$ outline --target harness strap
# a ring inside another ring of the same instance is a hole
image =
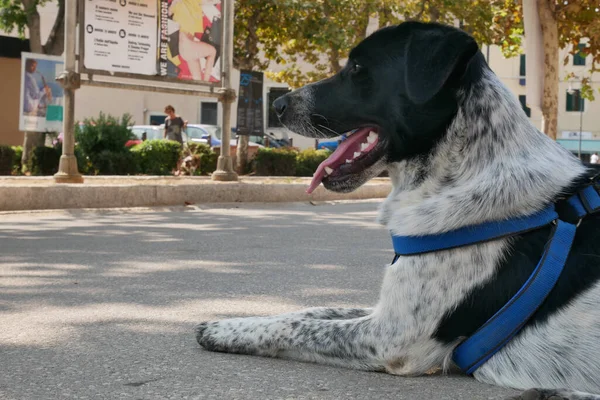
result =
[[[554,205],[552,205],[536,213],[529,216],[503,221],[497,221],[466,227],[440,234],[417,236],[398,236],[392,235],[392,239],[394,250],[396,255],[394,262],[397,260],[398,256],[417,255],[441,250],[445,250],[502,238],[527,232],[537,229],[547,225],[558,218],[558,215],[554,209]]]
[[[392,236],[395,253],[394,263],[401,256],[422,254],[441,250],[445,250],[520,234],[544,227],[552,222],[554,226],[541,258],[533,272],[516,294],[479,329],[456,348],[453,355],[454,362],[466,373],[471,374],[505,345],[513,337],[517,334],[542,304],[557,282],[567,260],[579,223],[574,224],[561,220],[553,204],[541,211],[530,216],[503,221],[493,222],[467,227],[436,235],[412,236]],[[600,185],[596,178],[592,183],[565,201],[573,209],[579,222],[586,216],[600,211]]]
[[[600,185],[596,179],[592,183],[565,201],[571,206],[580,220],[587,215],[600,211],[600,195],[597,190],[600,190]]]
[[[478,330],[455,349],[453,360],[466,374],[471,374],[509,341],[525,324],[541,305],[552,289],[560,276],[569,254],[576,230],[576,226],[560,220],[556,220],[556,224],[552,231],[551,237],[545,248],[544,252],[540,261],[532,274],[513,298],[506,304]]]

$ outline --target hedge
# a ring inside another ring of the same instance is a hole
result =
[[[22,173],[22,163],[23,147],[21,146],[12,146],[12,148],[14,152],[14,157],[13,161],[12,170],[13,174],[18,175]]]
[[[94,166],[98,174],[105,175],[127,175],[136,174],[139,170],[139,166],[135,157],[130,151],[114,151],[104,150],[94,157],[95,159]]]
[[[319,165],[331,155],[331,151],[323,149],[319,150],[312,149],[308,149],[302,151],[298,153],[296,159],[297,163],[296,168],[296,176],[313,176],[314,173]]]
[[[260,148],[253,160],[253,169],[256,175],[269,176],[312,176],[320,163],[327,159],[331,153],[329,150],[320,150],[308,149],[301,151],[291,148]]]
[[[128,127],[133,124],[130,114],[125,114],[119,118],[101,113],[98,118],[89,118],[84,120],[82,125],[77,124],[75,128],[75,139],[77,143],[75,154],[77,158],[82,173],[108,175],[122,175],[133,174],[139,171],[135,157],[131,155],[125,145],[129,140],[136,139],[134,135]]]
[[[153,175],[170,175],[177,167],[181,152],[181,144],[175,141],[156,139],[154,140],[147,140],[140,144],[133,146],[130,150],[134,157],[141,173]]]
[[[296,150],[288,148],[259,148],[253,160],[254,170],[257,175],[268,176],[294,176],[296,173],[296,158],[298,153]]]
[[[14,149],[10,146],[6,146],[2,145],[4,146],[0,146],[0,175],[11,175],[12,173],[15,155]]]
[[[59,161],[62,153],[61,150],[53,147],[40,146],[33,149],[32,156],[28,163],[28,169],[32,175],[53,175],[58,172]]]

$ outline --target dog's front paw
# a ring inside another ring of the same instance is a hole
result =
[[[224,339],[219,340],[218,335],[218,322],[204,322],[198,325],[197,325],[195,329],[197,342],[204,348],[209,351],[222,352],[228,351],[223,340]]]

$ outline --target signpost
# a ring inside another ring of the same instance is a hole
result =
[[[64,87],[63,152],[55,181],[59,183],[82,182],[74,155],[74,103],[75,91],[82,84],[93,86],[182,94],[218,98],[223,104],[222,143],[230,144],[231,121],[231,105],[236,95],[230,84],[233,48],[233,0],[206,0],[202,3],[194,0],[65,0],[65,56],[64,70],[56,79]],[[233,171],[229,146],[223,145],[217,168],[212,178],[216,180],[237,180],[237,175]],[[76,52],[77,31],[79,35],[79,53],[77,59]],[[87,79],[81,79],[81,74],[85,74]]]
[[[242,70],[240,74],[240,79],[239,94],[237,116],[237,135],[250,135],[263,136],[263,72],[247,71]]]

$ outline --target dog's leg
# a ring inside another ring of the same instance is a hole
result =
[[[350,308],[328,307],[313,307],[315,308],[310,308],[296,312],[287,313],[280,316],[286,316],[298,318],[329,320],[348,319],[364,317],[368,315],[372,312],[372,308]]]
[[[385,370],[384,354],[392,345],[393,335],[376,321],[372,314],[364,317],[349,319],[314,319],[307,316],[286,314],[278,316],[251,318],[238,318],[212,322],[206,322],[199,325],[196,330],[198,343],[208,350],[214,351],[268,356],[323,363],[367,370]],[[320,316],[337,316],[342,314],[333,314],[326,309]]]
[[[517,396],[511,397],[505,400],[600,400],[600,396],[582,392],[564,389],[530,389]]]

